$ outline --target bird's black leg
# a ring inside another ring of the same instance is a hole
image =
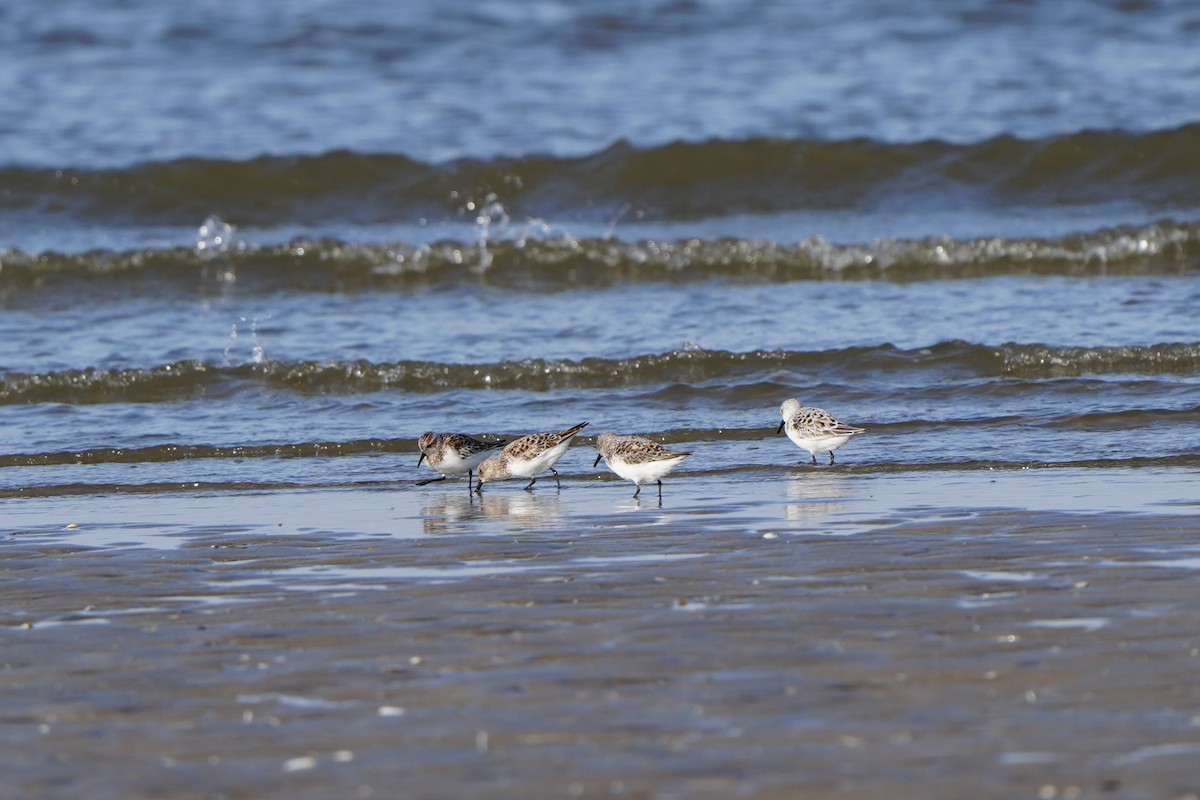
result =
[[[640,484],[635,484],[636,488],[636,490],[633,496],[635,498],[639,497],[640,491]]]
[[[658,504],[661,509],[662,503],[662,484],[661,479],[658,482]]]
[[[552,468],[550,470],[555,477],[556,483],[557,488],[561,489],[561,484],[559,481],[559,476],[556,470]]]
[[[811,463],[814,465],[818,464],[817,463],[817,461],[815,457],[815,453],[813,454],[812,455],[812,459]]]
[[[833,451],[829,451],[830,459],[829,464],[830,462],[830,465],[834,464],[834,455]]]
[[[533,487],[536,482],[536,478],[531,478],[530,482],[524,489],[527,491],[531,491]]]
[[[446,480],[446,478],[444,475],[439,477],[420,481],[415,484],[417,486],[423,486],[434,482],[438,482]]]
[[[469,469],[468,474],[468,491],[470,492],[472,488],[473,480],[473,471]]]

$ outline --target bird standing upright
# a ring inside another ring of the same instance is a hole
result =
[[[810,452],[813,464],[817,464],[815,452],[829,452],[830,464],[834,463],[833,451],[841,447],[853,436],[866,430],[845,424],[823,409],[803,406],[798,399],[792,398],[781,403],[780,412],[782,419],[776,434],[785,430],[789,438],[798,446]]]

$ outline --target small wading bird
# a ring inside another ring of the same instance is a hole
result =
[[[479,464],[476,492],[481,492],[483,483],[517,477],[527,477],[531,480],[524,488],[530,491],[536,482],[536,476],[548,470],[554,475],[557,487],[561,488],[557,472],[552,466],[563,456],[570,444],[571,439],[589,424],[584,422],[558,433],[549,432],[529,434],[507,444],[499,454],[491,457]]]
[[[662,479],[692,453],[688,452],[674,452],[646,438],[638,436],[623,436],[605,432],[598,437],[596,444],[599,453],[593,466],[597,466],[602,457],[612,471],[622,478],[634,482],[636,487],[633,497],[638,497],[642,483],[657,482],[660,502],[662,494]]]
[[[834,463],[833,451],[841,447],[853,436],[866,429],[850,426],[842,423],[825,410],[811,407],[804,407],[798,399],[792,398],[781,403],[780,412],[783,420],[778,427],[777,434],[785,430],[789,438],[798,446],[812,454],[812,464],[817,464],[815,452],[829,452],[830,464]]]
[[[442,433],[426,432],[418,439],[418,447],[422,451],[417,464],[419,468],[424,460],[436,471],[442,473],[441,477],[420,481],[415,484],[421,486],[434,482],[445,480],[449,476],[457,477],[464,473],[468,474],[468,489],[472,489],[472,474],[484,460],[504,445],[505,441],[485,442],[460,433]]]

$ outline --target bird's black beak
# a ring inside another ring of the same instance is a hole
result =
[[[786,423],[786,420],[781,422],[777,430],[776,435],[777,435],[782,432],[784,427]]]
[[[599,466],[598,465],[598,464],[602,457],[602,454],[599,454],[596,458],[594,462],[593,467]]]
[[[425,457],[425,453],[423,452],[422,452],[419,458],[417,465],[417,467],[420,467]]]

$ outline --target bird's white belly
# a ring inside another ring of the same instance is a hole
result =
[[[619,459],[614,459],[607,463],[617,475],[638,485],[645,483],[656,482],[673,470],[685,456],[633,464]]]
[[[830,452],[839,448],[848,441],[850,435],[822,436],[816,436],[806,437],[799,433],[789,429],[787,432],[790,439],[798,446],[812,453],[825,452]]]
[[[437,470],[444,475],[461,475],[476,470],[479,464],[488,457],[495,454],[495,451],[483,451],[464,458],[455,450],[445,455]]]
[[[532,459],[526,461],[509,458],[509,471],[511,475],[521,477],[532,478],[548,470],[563,456],[570,444],[569,439],[545,451]]]

